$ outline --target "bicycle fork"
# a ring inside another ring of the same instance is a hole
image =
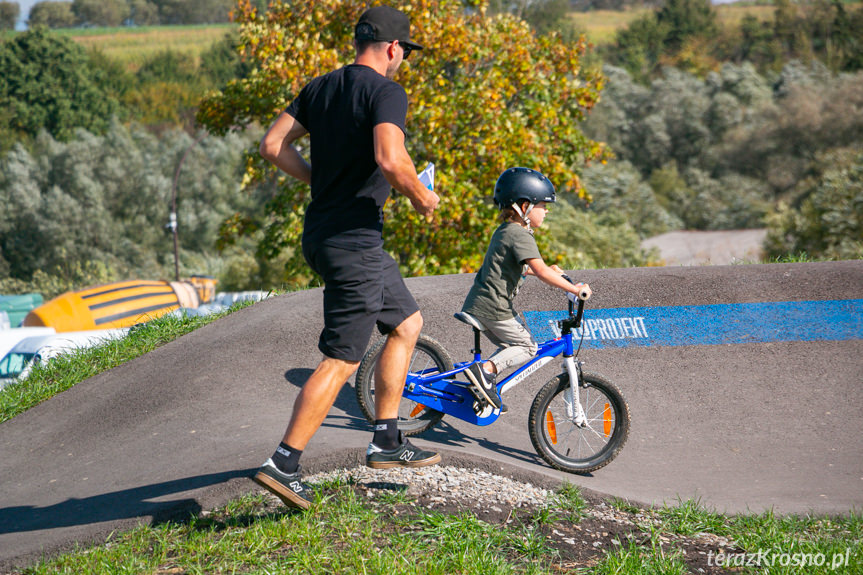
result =
[[[582,428],[587,426],[587,419],[579,398],[580,376],[578,367],[572,356],[564,356],[564,365],[569,376],[570,387],[564,394],[564,400],[567,416],[576,425]]]

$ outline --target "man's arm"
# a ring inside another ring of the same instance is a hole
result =
[[[409,199],[417,212],[424,216],[432,215],[440,200],[436,193],[426,188],[418,179],[417,173],[405,147],[404,133],[396,124],[384,123],[374,126],[374,136],[375,158],[385,177],[392,187]]]
[[[294,117],[286,113],[282,112],[270,127],[261,142],[258,153],[284,172],[308,184],[311,184],[311,166],[291,144],[308,132]]]

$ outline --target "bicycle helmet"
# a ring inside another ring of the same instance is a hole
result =
[[[527,216],[536,204],[540,202],[552,203],[556,201],[555,188],[548,178],[539,172],[528,168],[520,167],[508,168],[501,174],[496,183],[494,191],[494,201],[500,210],[510,206],[527,222]],[[530,204],[523,214],[517,201],[527,200]]]

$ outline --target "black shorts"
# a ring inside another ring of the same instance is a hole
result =
[[[324,279],[324,328],[320,336],[318,348],[328,357],[348,361],[360,361],[365,353],[375,325],[385,335],[400,325],[405,319],[420,309],[405,284],[394,259],[380,247],[355,249],[347,249],[323,245],[308,245],[304,241],[303,248],[304,257],[311,268]]]

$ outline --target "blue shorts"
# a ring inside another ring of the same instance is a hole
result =
[[[420,309],[405,284],[395,261],[381,246],[370,248],[349,249],[324,245],[308,245],[303,241],[303,253],[308,264],[324,280],[324,328],[319,339],[319,349],[327,357],[348,361],[360,361],[365,352],[375,326],[385,335],[396,328],[407,318]]]

